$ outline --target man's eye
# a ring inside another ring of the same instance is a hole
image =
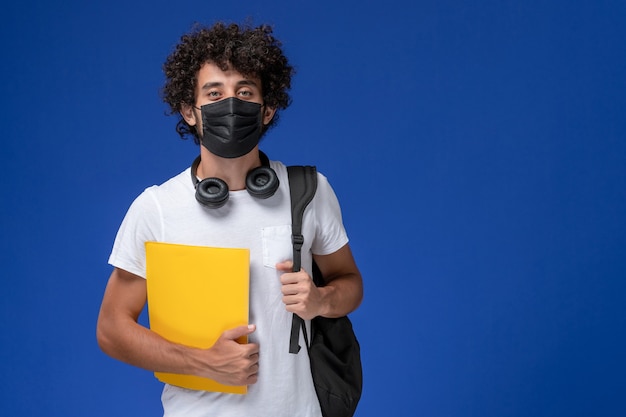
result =
[[[241,91],[240,90],[239,95],[246,97],[248,97],[252,96],[252,92],[247,90],[243,90],[245,91]]]
[[[209,97],[214,98],[219,97],[220,95],[218,91],[210,91],[208,94]]]

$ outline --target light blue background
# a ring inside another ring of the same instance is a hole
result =
[[[232,1],[23,1],[0,5],[1,102],[0,307],[0,416],[159,416],[161,386],[150,373],[118,362],[101,353],[95,341],[95,321],[110,268],[106,263],[117,228],[131,201],[147,186],[164,181],[190,164],[197,151],[193,143],[180,141],[159,97],[164,59],[193,22],[238,21],[250,17],[255,24],[271,23],[298,72],[293,85],[293,104],[262,144],[272,159],[317,165],[330,179],[340,199],[351,244],[365,280],[365,302],[352,317],[362,345],[365,385],[357,416],[503,417],[508,416],[626,416],[626,3],[620,0],[526,1]]]

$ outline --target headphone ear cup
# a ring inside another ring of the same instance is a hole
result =
[[[224,206],[228,200],[229,196],[229,190],[226,182],[218,178],[205,178],[196,185],[196,192],[195,197],[198,202],[210,208],[218,208]]]
[[[262,166],[254,169],[247,174],[246,179],[246,187],[249,194],[256,198],[262,199],[266,199],[274,195],[278,188],[280,183],[276,172],[268,166]]]

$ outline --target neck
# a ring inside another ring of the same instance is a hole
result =
[[[247,172],[261,165],[258,146],[254,148],[250,153],[238,158],[224,158],[216,156],[207,150],[204,146],[200,146],[201,161],[195,174],[201,179],[212,177],[216,177],[225,181],[231,191],[242,190],[246,188],[245,184]]]

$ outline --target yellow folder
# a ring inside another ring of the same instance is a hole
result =
[[[224,331],[248,323],[249,297],[249,249],[241,249],[204,247],[155,242],[146,242],[146,268],[149,322],[152,330],[168,340],[192,347],[203,348],[210,348]],[[247,386],[234,386],[224,385],[210,379],[191,375],[184,375],[156,372],[155,376],[162,382],[190,389],[242,394],[247,393]],[[244,337],[239,343],[246,343],[248,339]]]

